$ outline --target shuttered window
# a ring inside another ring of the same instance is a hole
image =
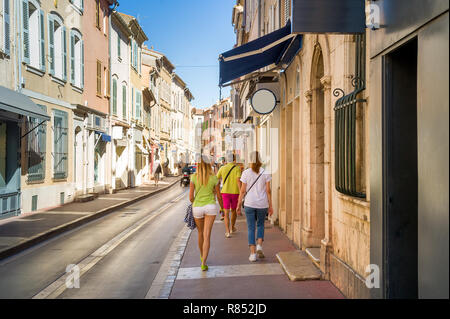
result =
[[[62,111],[58,110],[54,110],[53,113],[53,162],[53,179],[67,179],[68,145],[68,116],[67,112]]]
[[[102,69],[101,62],[97,60],[97,95],[101,96],[101,91],[102,75]]]
[[[285,0],[284,3],[284,7],[285,25],[289,19],[290,19],[291,1],[292,0]]]
[[[112,113],[113,115],[117,115],[117,80],[115,79],[113,79],[112,90]]]
[[[76,30],[71,30],[70,35],[70,81],[72,85],[83,90],[84,86],[84,43],[82,39],[82,35]]]
[[[8,55],[10,54],[10,39],[11,29],[10,16],[11,12],[10,7],[9,0],[3,0],[3,43],[3,48],[4,52]]]
[[[26,151],[27,167],[27,181],[32,182],[43,181],[45,177],[46,144],[46,129],[47,131],[46,122],[37,127],[41,121],[35,118],[30,117],[27,123],[27,131],[32,131],[27,137]],[[46,107],[41,105],[37,105],[45,111],[46,111]]]
[[[96,27],[99,29],[101,29],[100,22],[100,3],[99,1],[101,0],[96,0]]]
[[[67,43],[68,41],[67,30],[62,21],[60,17],[55,14],[49,14],[48,18],[48,22],[49,42],[50,74],[63,81],[67,81],[67,56],[68,50]]]
[[[24,62],[29,64],[30,62],[30,49],[29,28],[29,9],[28,2],[27,0],[23,0],[22,3],[22,34],[23,44],[22,42],[23,48],[23,60]]]
[[[127,118],[127,89],[125,85],[123,85],[122,88],[122,117],[125,121]]]
[[[50,14],[48,17],[48,21],[49,45],[49,57],[50,59],[49,64],[50,74],[53,75],[55,74],[55,58],[54,39],[54,23],[53,18]]]
[[[121,58],[121,41],[119,33],[117,33],[117,52],[118,58]]]
[[[136,108],[135,106],[136,113],[135,115],[136,119],[140,119],[141,117],[141,103],[142,93],[138,91],[136,91]]]

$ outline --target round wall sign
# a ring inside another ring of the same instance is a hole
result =
[[[252,106],[255,111],[256,112],[260,114],[268,114],[272,112],[275,108],[277,104],[277,100],[275,94],[271,91],[267,89],[260,89],[254,93],[250,101]]]

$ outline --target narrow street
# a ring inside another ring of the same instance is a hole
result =
[[[183,219],[187,202],[186,190],[175,183],[169,190],[134,204],[27,250],[0,262],[0,298],[33,298],[38,294],[65,274],[67,265],[77,264],[120,233],[137,223],[141,223],[139,229],[128,237],[96,263],[80,280],[80,288],[63,291],[60,295],[54,297],[65,298],[145,298],[148,291],[173,240],[184,226]]]

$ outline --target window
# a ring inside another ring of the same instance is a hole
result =
[[[121,59],[121,41],[119,33],[117,33],[117,54],[119,59]]]
[[[10,20],[10,16],[11,12],[10,7],[9,0],[2,0],[3,2],[3,17],[0,17],[0,48],[5,54],[9,55],[10,53]]]
[[[105,96],[109,97],[110,96],[111,88],[111,81],[110,70],[105,67],[104,69],[105,77]]]
[[[364,35],[356,35],[355,72],[356,76],[352,84],[355,88],[353,92],[339,98],[336,102],[334,110],[335,115],[335,187],[338,192],[354,197],[365,198],[366,196],[363,168],[364,168],[364,111],[362,95],[365,88],[365,47],[366,43]]]
[[[81,34],[76,30],[71,30],[70,37],[70,51],[71,79],[71,84],[79,88],[84,88],[84,43]]]
[[[23,13],[22,26],[23,52],[23,62],[24,62],[33,67],[45,71],[45,56],[44,52],[45,48],[45,42],[44,38],[45,34],[44,18],[44,14],[42,10],[40,10],[39,4],[33,0],[22,0],[22,15]],[[8,5],[8,11],[9,9],[9,3]]]
[[[27,181],[30,182],[43,181],[45,177],[45,170],[46,148],[46,122],[37,127],[41,121],[35,118],[30,117],[27,123],[27,132],[35,128],[27,137],[26,151],[27,167]],[[46,111],[46,106],[38,105],[40,107]]]
[[[61,18],[55,14],[49,14],[48,18],[49,30],[49,44],[50,66],[50,74],[54,76],[59,79],[66,81],[67,79],[67,54],[66,33],[66,29],[64,26]]]
[[[101,62],[97,60],[97,95],[100,96],[101,96],[102,78],[102,74],[101,76],[102,71],[102,67]]]
[[[136,90],[136,96],[135,101],[136,105],[135,108],[136,112],[135,117],[136,119],[140,119],[141,117],[141,108],[142,94],[141,92]]]
[[[70,3],[72,3],[76,9],[77,9],[82,13],[84,9],[84,0],[70,0]]]
[[[123,85],[122,88],[122,117],[125,121],[127,118],[127,90],[126,85]]]
[[[96,27],[99,29],[101,29],[100,22],[100,0],[96,0]]]
[[[67,112],[55,110],[53,112],[54,119],[53,120],[53,162],[54,160],[53,169],[53,179],[67,179],[67,175],[68,147],[68,117]]]
[[[113,81],[112,90],[112,113],[113,115],[117,115],[117,81],[114,77]]]

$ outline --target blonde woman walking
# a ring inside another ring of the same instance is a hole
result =
[[[197,172],[191,176],[190,191],[189,198],[192,203],[194,218],[198,232],[198,246],[200,251],[201,269],[204,271],[208,270],[207,262],[210,246],[210,239],[212,229],[216,215],[223,207],[222,199],[220,195],[220,188],[219,181],[213,172],[210,164],[205,162],[202,158],[197,168]],[[217,197],[219,205],[215,202]]]
[[[242,204],[244,202],[244,208],[247,221],[248,235],[248,241],[250,249],[249,261],[254,262],[259,258],[265,258],[262,246],[264,239],[264,224],[266,215],[272,216],[273,213],[270,182],[272,177],[262,167],[258,152],[253,152],[251,158],[253,161],[248,169],[243,172],[241,178],[242,183],[238,203],[238,213],[240,213]]]

